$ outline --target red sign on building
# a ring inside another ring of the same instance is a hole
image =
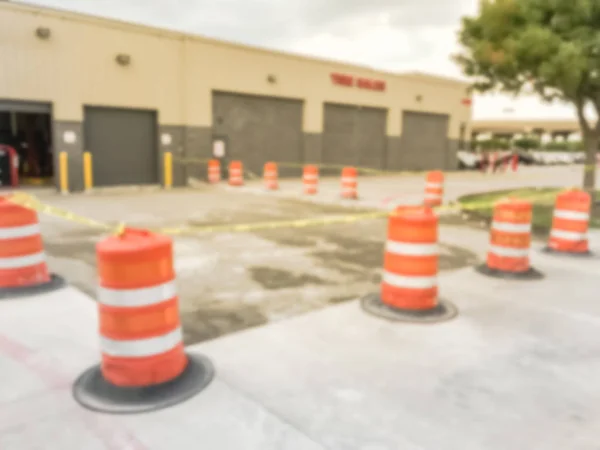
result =
[[[352,75],[337,73],[332,73],[331,76],[332,82],[337,85],[352,87],[356,86],[361,89],[365,89],[377,91],[385,91],[386,87],[386,82],[382,80],[377,80],[366,78],[360,77],[356,78]]]
[[[347,86],[351,87],[354,86],[354,76],[338,73],[333,73],[332,72],[331,77],[333,83],[338,85]]]

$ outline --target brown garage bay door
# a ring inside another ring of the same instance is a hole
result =
[[[157,116],[155,111],[96,107],[84,107],[84,134],[85,150],[91,152],[93,160],[93,180],[95,186],[136,185],[143,184],[155,184],[159,182],[157,140]]]
[[[448,131],[449,115],[403,111],[403,118],[402,135],[400,149],[400,165],[403,170],[417,170],[446,169],[451,159],[448,154],[449,148],[447,135]]]
[[[213,92],[212,100],[213,118],[213,133],[216,137],[223,138],[226,143],[226,160],[239,159],[243,161],[245,168],[256,174],[262,174],[263,164],[268,161],[289,162],[301,162],[303,135],[302,129],[303,111],[303,102],[298,100],[246,95],[222,92]],[[286,172],[284,168],[280,168],[280,175],[285,176]]]
[[[323,158],[324,163],[365,167],[380,169],[384,168],[386,149],[386,134],[387,110],[383,109],[335,104],[325,104],[324,111]]]

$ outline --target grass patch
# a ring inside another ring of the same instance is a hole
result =
[[[464,196],[458,199],[458,203],[463,207],[463,211],[471,218],[481,220],[491,220],[493,212],[493,207],[494,203],[503,198],[510,197],[529,200],[533,203],[533,210],[532,227],[534,232],[539,233],[547,233],[551,227],[554,205],[557,194],[565,189],[549,188],[524,188],[519,189],[496,191],[489,192]],[[590,227],[596,228],[600,228],[600,208],[596,207],[595,212],[590,221]],[[596,198],[600,198],[600,191],[597,191]]]

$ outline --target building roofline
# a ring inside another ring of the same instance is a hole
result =
[[[34,15],[50,17],[65,20],[71,20],[124,31],[132,31],[159,37],[177,40],[189,40],[219,46],[273,55],[290,59],[323,64],[333,64],[351,70],[357,70],[381,76],[408,79],[417,79],[422,82],[433,84],[463,85],[467,87],[468,83],[464,81],[436,75],[417,72],[410,72],[406,73],[381,70],[361,65],[331,59],[308,56],[300,54],[250,45],[244,43],[217,39],[195,34],[128,21],[57,8],[20,1],[16,2],[6,1],[0,1],[0,8],[24,11]]]

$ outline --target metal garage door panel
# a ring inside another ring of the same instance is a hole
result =
[[[227,160],[241,159],[248,170],[258,174],[262,173],[263,164],[268,161],[291,161],[296,162],[302,160],[302,133],[303,105],[302,101],[277,98],[253,96],[220,92],[213,92],[213,131],[215,135],[224,137],[227,141]]]
[[[445,169],[447,164],[448,141],[447,137],[449,122],[449,116],[447,115],[403,111],[403,129],[400,161],[403,169],[418,170]]]
[[[383,168],[386,148],[386,133],[387,111],[383,109],[370,108],[347,105],[325,104],[324,115],[323,163],[378,168]]]
[[[387,111],[383,109],[367,108],[360,108],[359,121],[357,125],[357,141],[359,157],[359,166],[380,169],[384,168],[385,157],[387,145],[386,128],[387,130]]]
[[[85,150],[91,152],[93,159],[93,167],[94,185],[99,186],[154,184],[159,183],[158,165],[156,119],[156,113],[152,111],[86,107],[85,112],[84,134],[85,138]]]
[[[324,119],[323,151],[322,158],[323,162],[327,164],[358,165],[359,161],[358,146],[356,142],[356,125],[359,121],[358,115],[359,111],[357,107],[329,104],[325,104]]]

